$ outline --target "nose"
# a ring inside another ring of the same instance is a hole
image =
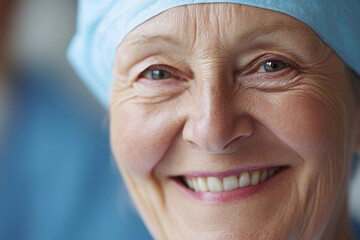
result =
[[[253,134],[254,130],[254,124],[252,119],[244,110],[243,103],[236,101],[235,97],[229,97],[229,91],[224,90],[214,84],[204,87],[197,96],[194,96],[195,102],[190,112],[187,120],[184,126],[183,133],[184,140],[191,144],[191,145],[204,151],[216,154],[226,153],[237,148],[235,146]]]

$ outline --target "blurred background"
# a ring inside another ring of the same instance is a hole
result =
[[[64,0],[60,1],[52,0],[12,0],[17,2],[14,12],[13,25],[14,27],[11,32],[12,43],[11,44],[13,60],[18,64],[31,65],[38,68],[54,70],[60,73],[64,84],[74,89],[76,93],[82,96],[95,111],[101,111],[104,115],[104,111],[86,88],[81,83],[68,63],[66,56],[66,51],[76,28],[76,20],[77,0]]]
[[[108,131],[108,120],[107,111],[101,107],[71,69],[66,59],[66,50],[75,31],[76,0],[0,0],[0,240],[50,240],[135,239],[151,239],[148,233],[132,205],[110,151]]]
[[[0,2],[16,3],[13,9],[7,8],[0,13],[12,15],[11,29],[7,34],[11,38],[4,43],[0,53],[0,239],[9,240],[50,240],[64,239],[68,240],[117,239],[151,239],[143,224],[134,210],[114,162],[111,156],[108,137],[108,118],[106,110],[97,102],[71,69],[66,59],[66,49],[75,31],[76,0],[0,0]],[[350,200],[354,219],[360,219],[360,167],[354,168]],[[4,23],[4,19],[0,19],[0,23]]]

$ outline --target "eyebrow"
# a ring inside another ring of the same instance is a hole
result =
[[[179,40],[177,40],[175,36],[169,35],[136,35],[132,37],[130,37],[132,38],[125,42],[130,42],[129,44],[130,46],[134,45],[143,44],[149,44],[161,42],[165,42],[170,44],[179,46],[182,45]],[[133,41],[132,40],[132,39],[137,39]]]

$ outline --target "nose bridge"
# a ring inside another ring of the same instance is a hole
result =
[[[220,76],[225,74],[211,74],[211,76],[202,76],[202,80],[200,84],[197,85],[197,90],[194,96],[194,106],[188,118],[188,121],[185,126],[184,133],[185,140],[190,142],[199,148],[214,153],[220,153],[226,150],[226,148],[229,144],[240,136],[250,135],[247,128],[246,133],[238,126],[239,122],[239,114],[241,111],[241,103],[233,105],[232,93],[228,83],[223,79]]]
[[[216,135],[225,130],[224,122],[229,122],[228,116],[231,111],[230,109],[230,103],[226,104],[227,100],[225,95],[227,91],[224,91],[223,87],[215,82],[207,83],[203,88],[198,97],[199,101],[197,101],[196,105],[196,109],[194,113],[194,120],[196,123],[195,127],[199,134],[203,134],[203,136],[206,132],[210,139],[216,140]],[[211,129],[213,131],[208,131]]]
[[[198,112],[197,112],[200,116],[199,120],[200,120],[205,124],[210,124],[214,121],[220,120],[220,117],[226,113],[229,109],[229,90],[227,86],[229,81],[230,76],[226,76],[227,72],[221,64],[221,59],[211,56],[202,61],[204,62],[200,72],[202,73],[198,74],[197,88],[195,102],[198,108]]]

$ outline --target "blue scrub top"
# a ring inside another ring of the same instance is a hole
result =
[[[37,71],[32,69],[18,72],[12,82],[15,92],[15,106],[11,114],[11,120],[6,128],[5,137],[0,143],[4,150],[0,152],[0,239],[15,240],[87,240],[152,239],[132,206],[115,163],[111,156],[109,145],[108,129],[104,123],[105,112],[94,111],[84,98],[78,95],[77,91],[68,87],[54,72]]]

